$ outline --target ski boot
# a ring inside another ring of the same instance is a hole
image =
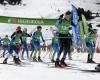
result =
[[[68,57],[69,60],[72,60],[72,57]]]
[[[88,54],[87,63],[91,63],[90,54]]]
[[[59,62],[59,60],[58,58],[55,62],[55,67],[58,67],[62,68],[62,67]]]
[[[37,61],[36,57],[33,57],[33,62],[37,62]]]
[[[19,58],[17,58],[14,56],[13,60],[15,64],[20,64]]]
[[[19,64],[17,65],[21,64],[21,63],[18,58],[16,58],[15,63],[15,64]]]
[[[87,60],[87,63],[91,63],[91,60]]]
[[[3,64],[7,64],[7,59],[9,58],[5,58],[3,62]]]
[[[50,61],[53,63],[56,61],[53,59]]]
[[[89,59],[88,58],[87,63],[94,63],[96,62],[91,59]]]
[[[96,62],[91,59],[91,63],[95,63]]]
[[[67,67],[67,64],[63,61],[66,59],[62,59],[60,62],[60,63],[62,66]]]
[[[39,62],[43,62],[40,57],[39,55],[38,60]]]

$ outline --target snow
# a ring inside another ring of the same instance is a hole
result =
[[[80,80],[78,79],[85,80],[99,80],[100,78],[100,73],[92,73],[81,71],[79,70],[90,70],[94,69],[94,67],[98,64],[88,64],[86,63],[87,53],[74,53],[72,54],[73,60],[69,61],[70,60],[66,60],[67,63],[71,66],[72,66],[72,68],[68,67],[70,68],[59,69],[61,68],[53,68],[51,67],[55,65],[50,64],[49,66],[46,64],[45,64],[38,62],[28,62],[27,60],[23,60],[23,62],[27,63],[22,65],[23,66],[8,65],[4,64],[0,64],[0,78],[3,80],[35,80],[33,79],[40,80],[55,80],[53,79],[60,80],[67,80],[65,79],[72,80]],[[96,62],[100,62],[100,54],[95,53],[94,59]],[[10,58],[8,62],[8,63],[12,63],[12,64],[14,63],[10,61],[12,61],[12,58]],[[0,62],[4,61],[3,60],[3,58],[0,58]],[[41,58],[45,61],[47,57],[47,55],[45,59],[43,58]],[[46,54],[45,52],[42,52],[42,54]],[[43,57],[45,55],[41,56]]]
[[[36,18],[57,18],[60,14],[64,13],[68,10],[71,10],[72,7],[71,6],[72,4],[76,6],[77,8],[80,7],[85,9],[86,10],[91,10],[93,12],[97,12],[100,8],[100,7],[97,6],[96,3],[98,1],[94,0],[76,0],[78,1],[74,0],[47,0],[49,1],[45,0],[22,0],[22,3],[27,5],[25,6],[22,5],[18,6],[19,5],[15,6],[8,5],[4,6],[0,5],[0,15],[6,16],[21,17]]]

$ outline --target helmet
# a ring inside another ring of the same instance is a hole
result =
[[[5,37],[8,37],[8,35],[5,35]]]
[[[19,26],[15,29],[17,30],[21,30],[21,27]]]
[[[27,32],[27,28],[24,28],[23,31],[26,32]]]
[[[37,26],[37,29],[42,28],[41,26]]]

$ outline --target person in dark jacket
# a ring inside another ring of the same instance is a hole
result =
[[[60,50],[57,56],[57,58],[55,62],[55,67],[60,67],[65,66],[66,68],[67,64],[65,62],[66,56],[69,49],[68,50],[69,46],[68,40],[69,42],[68,37],[68,35],[69,29],[71,25],[71,13],[72,12],[68,11],[65,13],[65,17],[64,19],[61,15],[60,17],[62,17],[58,19],[55,25],[57,27],[59,35],[58,38],[59,36],[59,40]],[[60,59],[61,53],[63,52],[64,50],[64,52],[63,56],[61,60]]]

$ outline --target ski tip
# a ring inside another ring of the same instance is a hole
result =
[[[82,70],[80,71],[89,72],[100,72],[100,71],[94,70]]]

